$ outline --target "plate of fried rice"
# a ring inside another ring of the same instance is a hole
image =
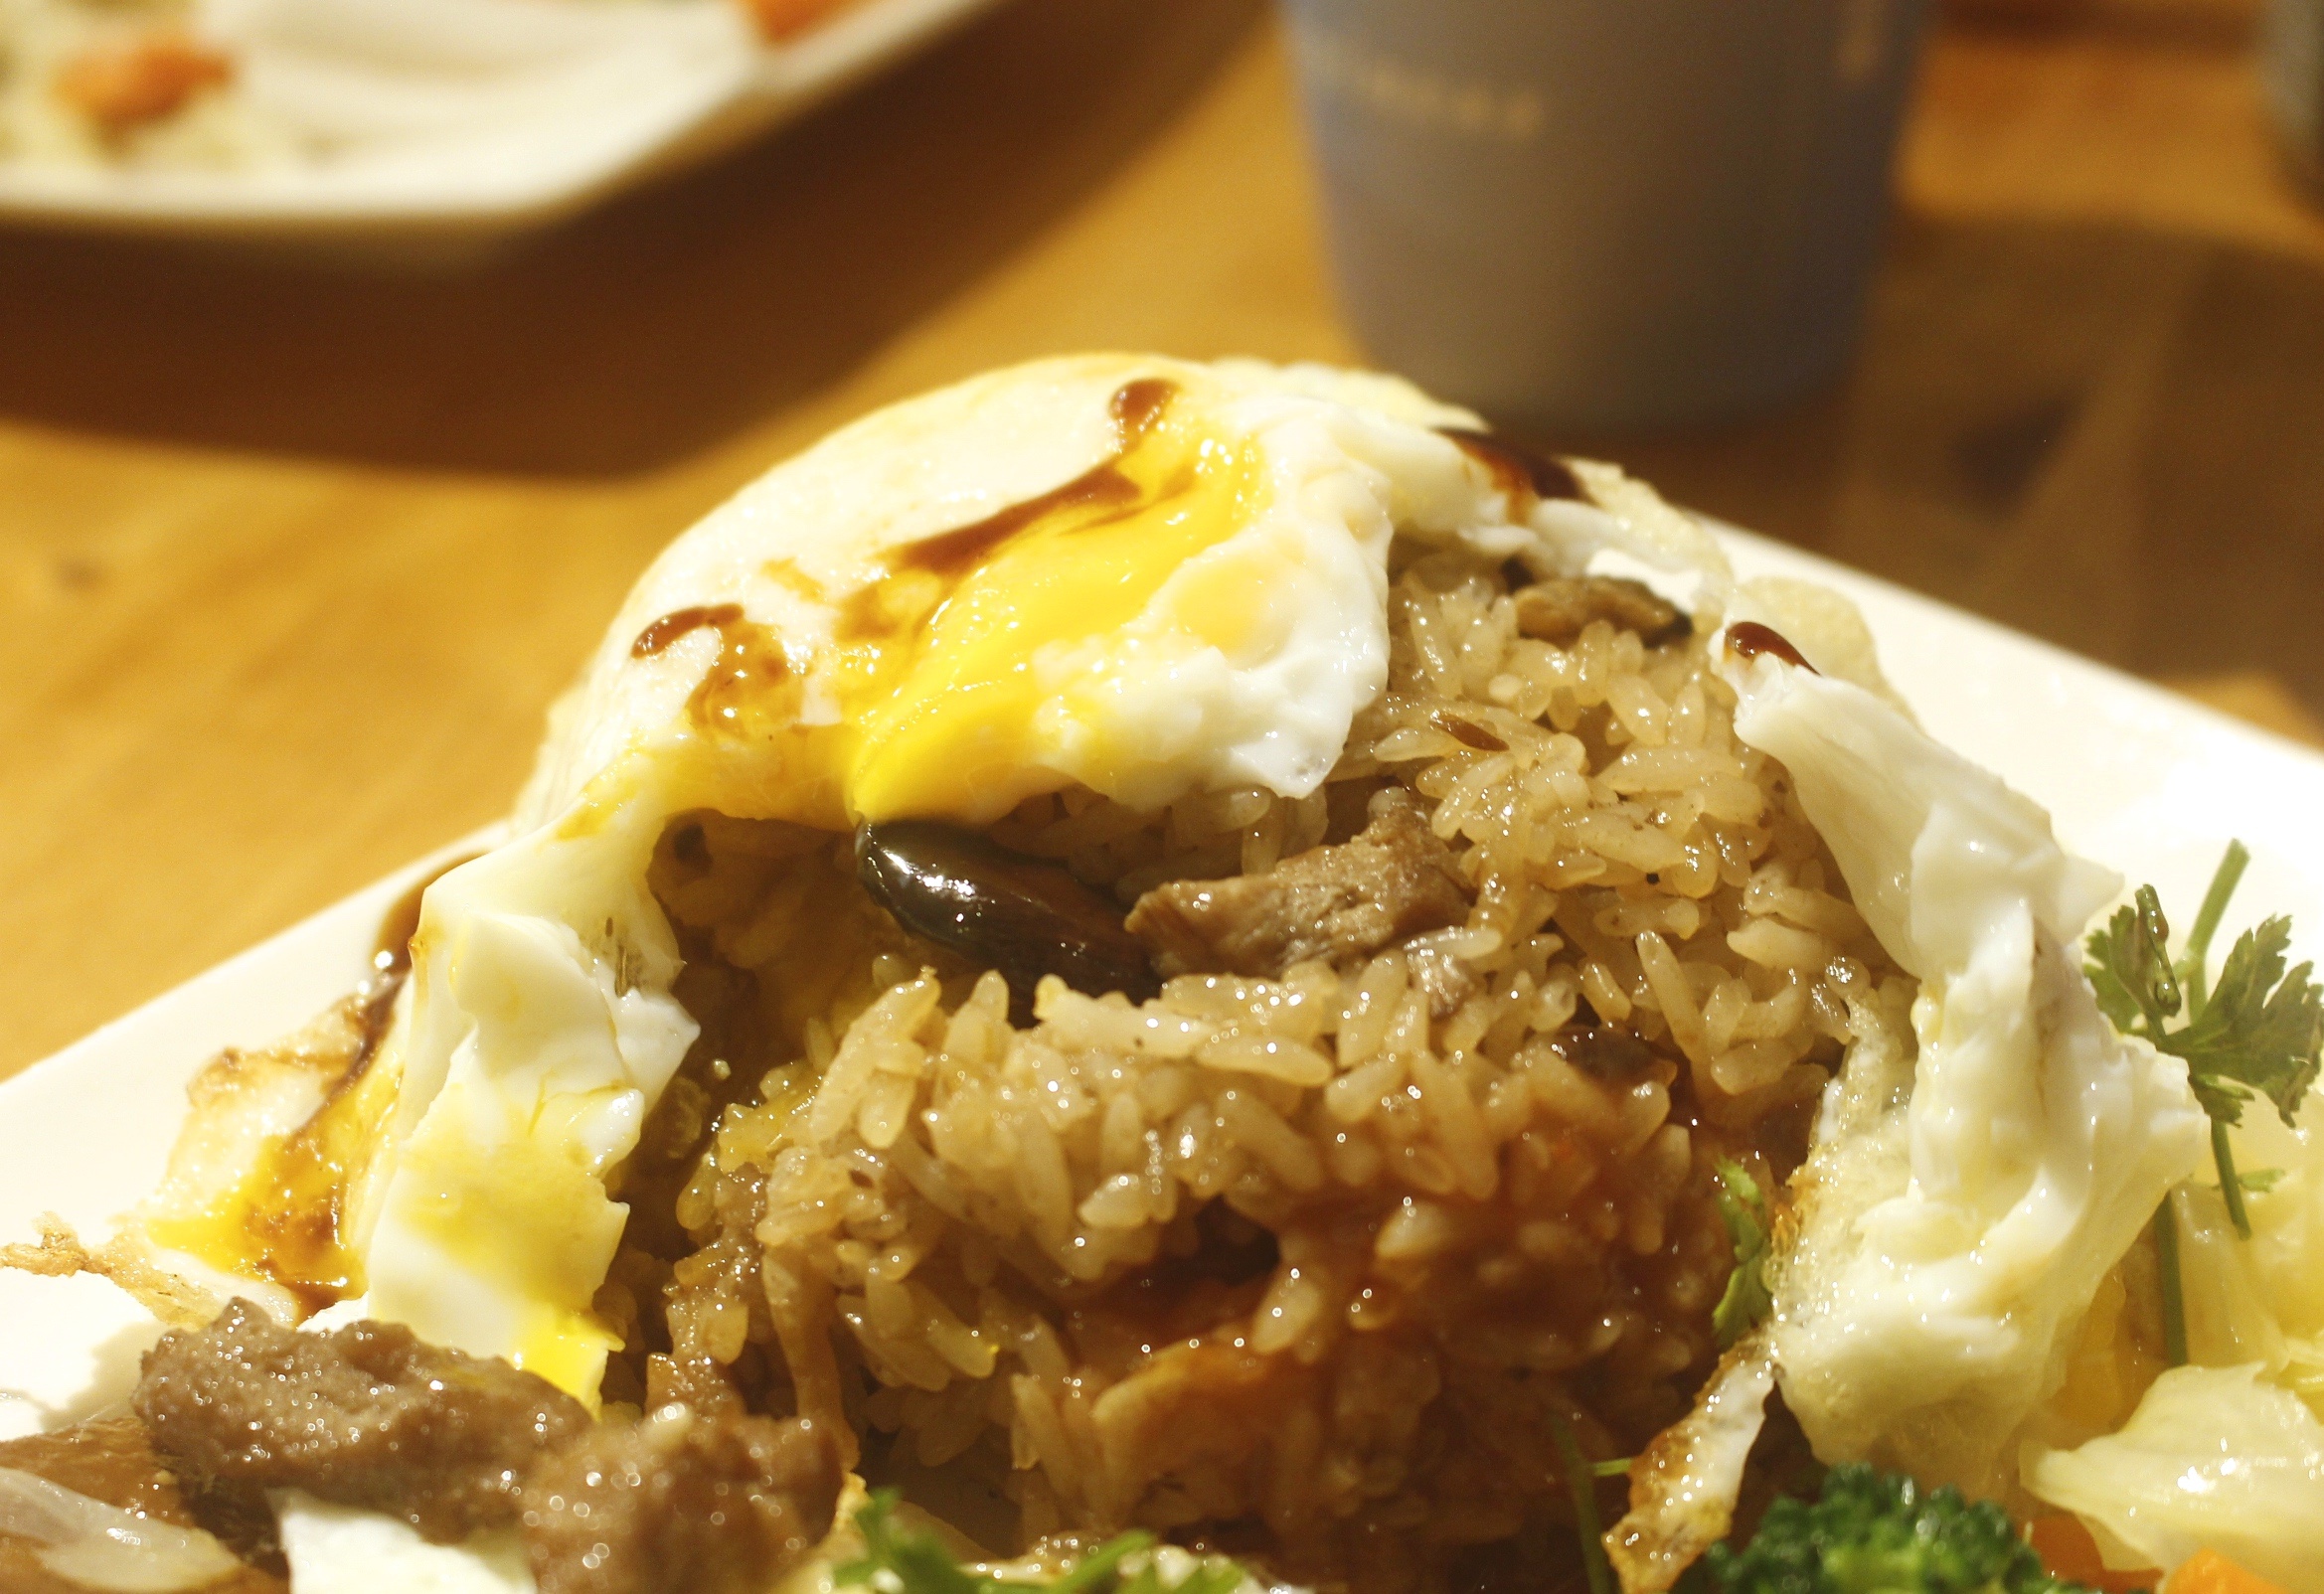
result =
[[[677,541],[641,579],[564,703],[514,813],[0,1084],[0,1587],[986,1591],[1669,1589],[2324,1589],[2324,1167],[2302,1110],[2324,1035],[2304,949],[2324,913],[2324,760],[2116,673],[1782,546],[1682,514],[1612,466],[1535,454],[1389,377],[1105,354],[1001,371],[869,416],[774,470]]]
[[[706,158],[805,111],[966,20],[980,0],[0,0],[0,220],[47,227],[338,245],[413,253],[473,249],[564,218],[622,189]]]

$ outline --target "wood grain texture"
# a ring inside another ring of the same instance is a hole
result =
[[[616,206],[482,267],[415,278],[202,250],[0,235],[0,1076],[504,808],[526,769],[544,712],[651,555],[701,512],[776,459],[873,405],[997,363],[1091,345],[1351,360],[1316,250],[1312,195],[1278,44],[1258,0],[1022,0],[769,144]],[[1999,7],[1995,0],[1937,38],[1904,166],[1905,204],[1860,364],[1841,390],[1758,425],[1679,440],[1592,439],[1691,501],[2151,674],[2203,678],[2212,701],[2296,731],[2324,694],[2324,647],[2314,626],[2324,522],[2324,226],[2281,186],[2259,131],[2239,0]]]
[[[1783,414],[1716,433],[1673,439],[1568,439],[1617,454],[1678,497],[2137,672],[2187,678],[2266,671],[2310,708],[2324,703],[2324,216],[2283,172],[2264,122],[2252,60],[2255,7],[2244,0],[1978,0],[1954,7],[1932,42],[1900,166],[1900,208],[1856,366],[1835,391]]]

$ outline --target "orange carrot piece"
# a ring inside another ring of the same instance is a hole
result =
[[[236,72],[231,58],[174,30],[162,29],[90,46],[61,67],[54,85],[58,94],[108,132],[117,133],[173,115],[202,90],[229,82]]]
[[[2094,1538],[2078,1518],[2067,1513],[2035,1518],[2029,1526],[2028,1537],[2049,1571],[2056,1576],[2110,1594],[2140,1594],[2154,1590],[2162,1575],[2158,1569],[2118,1570],[2105,1567]],[[2179,1590],[2175,1585],[2170,1594],[2231,1594],[2226,1590]]]
[[[2165,1594],[2287,1594],[2280,1586],[2251,1572],[2213,1550],[2203,1549],[2179,1566],[2171,1575],[2165,1587]]]
[[[785,42],[810,30],[849,4],[851,0],[743,0],[744,7],[752,17],[763,39],[770,43]]]

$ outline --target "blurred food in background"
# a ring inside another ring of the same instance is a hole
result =
[[[995,0],[0,0],[0,224],[255,241],[398,264],[455,263],[632,186],[698,162],[788,119],[918,48]]]
[[[755,51],[796,39],[856,0],[0,0],[0,161],[80,166],[237,168],[316,161],[385,144],[420,145],[603,103],[609,97],[719,80],[747,68]]]

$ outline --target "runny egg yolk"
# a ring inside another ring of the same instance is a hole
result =
[[[773,816],[839,831],[860,820],[968,814],[1041,774],[1061,714],[1079,715],[1085,749],[1103,716],[1080,713],[1087,697],[1153,639],[1137,630],[1163,588],[1191,561],[1252,526],[1264,509],[1265,475],[1256,444],[1224,437],[1166,382],[1144,380],[1113,394],[1116,450],[1074,480],[985,519],[883,552],[880,568],[854,590],[830,594],[791,565],[768,570],[832,615],[830,640],[809,649],[749,621],[736,603],[681,610],[659,618],[631,644],[634,657],[652,657],[695,629],[716,628],[723,645],[688,706],[705,742],[736,753]],[[343,1091],[305,1127],[262,1151],[259,1167],[215,1207],[167,1237],[233,1272],[282,1282],[313,1308],[367,1289],[382,1317],[415,1322],[453,1302],[518,1363],[589,1400],[606,1353],[621,1342],[591,1311],[612,1236],[597,1230],[623,1210],[604,1201],[607,1165],[579,1119],[603,1104],[556,1090],[534,1106],[522,1134],[469,1133],[485,1112],[448,1085],[397,1158],[411,1196],[392,1227],[405,1256],[395,1269],[356,1253],[347,1230],[353,1179],[372,1164],[398,1081],[385,1070]],[[1178,589],[1160,646],[1240,649],[1263,605],[1247,561]],[[435,1300],[405,1299],[394,1280],[433,1279]],[[812,724],[801,712],[811,689],[827,706]]]
[[[715,739],[767,746],[784,766],[773,816],[838,830],[858,821],[971,814],[1043,764],[1044,715],[1112,662],[1126,631],[1184,564],[1252,524],[1266,490],[1256,447],[1217,437],[1175,400],[1170,383],[1129,383],[1111,400],[1120,445],[1112,456],[1065,485],[975,523],[889,551],[876,577],[840,601],[830,646],[796,660],[732,605],[665,616],[641,635],[633,652],[650,655],[692,626],[718,625],[728,643],[691,703],[696,722]],[[1207,618],[1189,642],[1234,648],[1253,606],[1248,593],[1203,606]],[[802,674],[819,674],[840,702],[839,723],[808,727],[796,720]],[[815,600],[830,601],[812,581],[787,565],[771,572]]]
[[[859,739],[844,781],[849,807],[860,820],[959,812],[973,804],[973,794],[1007,780],[1036,756],[1036,717],[1054,692],[1038,671],[1044,649],[1064,650],[1122,631],[1145,609],[1163,583],[1192,558],[1232,537],[1250,520],[1260,488],[1254,451],[1203,436],[1195,426],[1166,413],[1126,446],[1117,460],[1092,472],[1019,525],[1010,516],[993,552],[936,603],[898,680],[861,704]],[[936,587],[945,572],[925,559],[888,577],[916,587]]]

